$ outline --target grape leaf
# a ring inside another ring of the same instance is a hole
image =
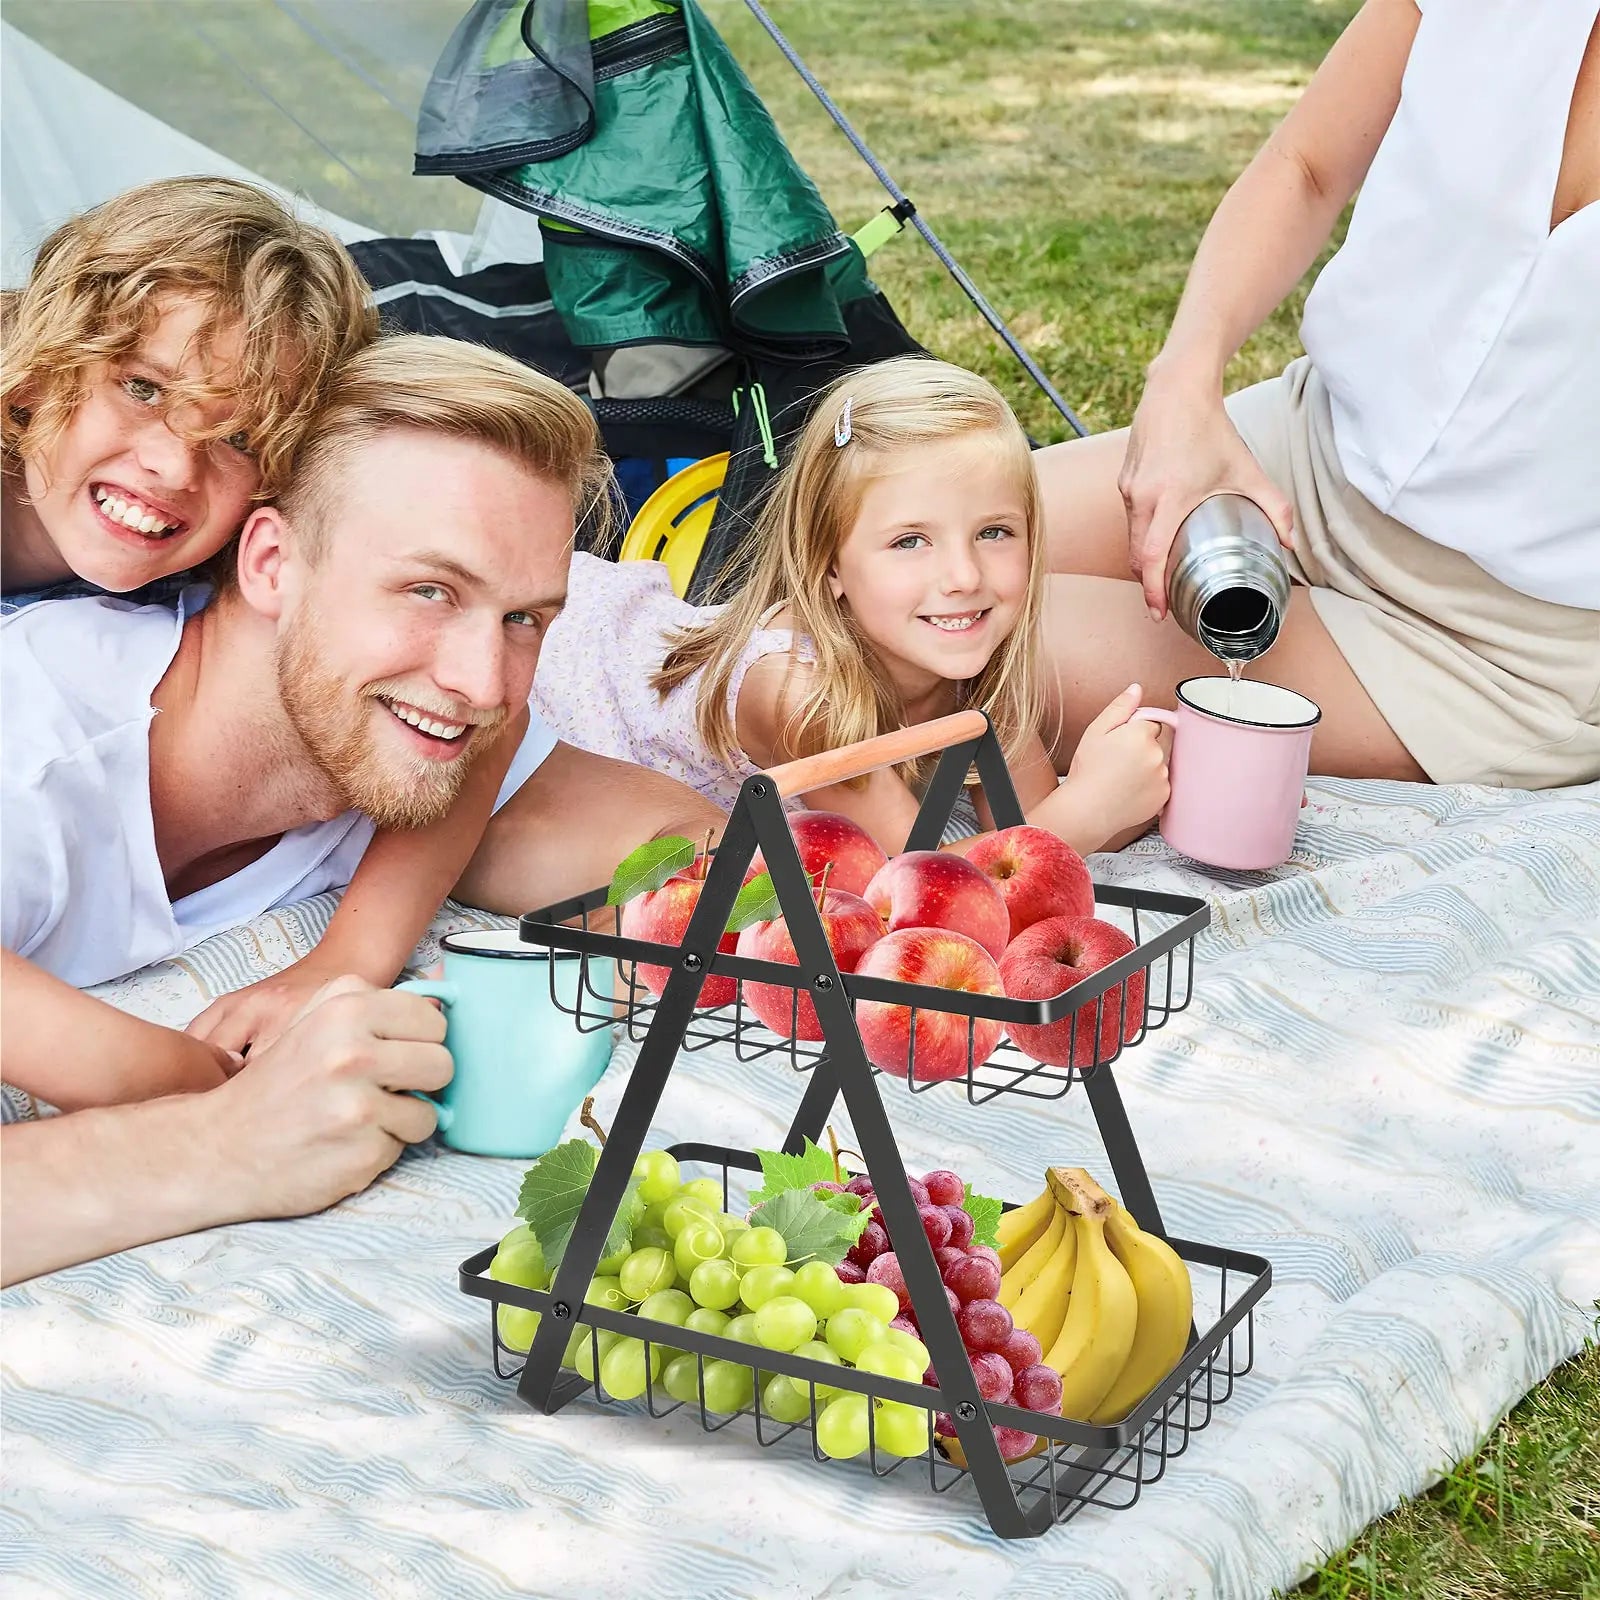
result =
[[[754,1151],[761,1164],[763,1185],[750,1195],[750,1204],[758,1205],[790,1190],[809,1190],[811,1184],[821,1181],[837,1181],[833,1158],[808,1138],[800,1156],[765,1150]]]
[[[742,886],[735,900],[726,927],[726,932],[737,933],[758,922],[774,920],[780,913],[780,905],[770,874],[763,872]]]
[[[644,893],[661,888],[672,876],[693,864],[698,852],[694,841],[681,836],[665,836],[642,844],[619,864],[609,889],[606,903],[611,906],[620,905]]]
[[[997,1245],[997,1224],[1003,1209],[1000,1201],[974,1193],[971,1184],[967,1182],[964,1192],[963,1207],[973,1219],[974,1225],[973,1245],[993,1247]]]
[[[787,1264],[793,1267],[813,1258],[836,1266],[864,1231],[871,1214],[865,1210],[849,1217],[825,1202],[822,1196],[806,1188],[790,1188],[760,1205],[750,1215],[750,1225],[776,1228],[788,1246]]]
[[[536,1160],[523,1177],[516,1214],[526,1221],[539,1240],[548,1270],[553,1274],[570,1240],[599,1158],[595,1146],[586,1140],[572,1138]],[[631,1176],[601,1252],[601,1258],[617,1253],[628,1243],[639,1206],[637,1198],[638,1179]]]

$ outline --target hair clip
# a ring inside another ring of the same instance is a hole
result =
[[[847,396],[835,424],[834,441],[836,447],[842,447],[851,441],[852,434],[851,422],[853,402],[853,396]]]

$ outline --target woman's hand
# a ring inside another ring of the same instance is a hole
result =
[[[1292,549],[1293,509],[1289,500],[1265,474],[1233,425],[1223,405],[1219,388],[1161,368],[1160,360],[1153,364],[1130,430],[1128,448],[1117,484],[1128,514],[1130,567],[1142,586],[1152,620],[1160,621],[1167,613],[1168,560],[1180,523],[1202,500],[1222,492],[1239,493],[1254,501],[1269,516],[1285,549]]]

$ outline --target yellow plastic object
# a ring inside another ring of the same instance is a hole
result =
[[[657,560],[667,568],[673,591],[681,597],[685,596],[696,569],[715,512],[718,492],[724,482],[729,455],[722,451],[679,470],[658,487],[644,503],[628,528],[618,560]]]

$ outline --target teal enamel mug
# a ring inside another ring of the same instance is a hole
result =
[[[439,1000],[447,1017],[446,1045],[455,1063],[452,1079],[439,1094],[424,1096],[439,1108],[438,1136],[450,1148],[470,1153],[530,1160],[558,1143],[569,1119],[604,1073],[612,1053],[611,999],[615,986],[614,963],[610,960],[524,944],[514,929],[467,931],[442,938],[443,978],[402,982],[396,989]]]

